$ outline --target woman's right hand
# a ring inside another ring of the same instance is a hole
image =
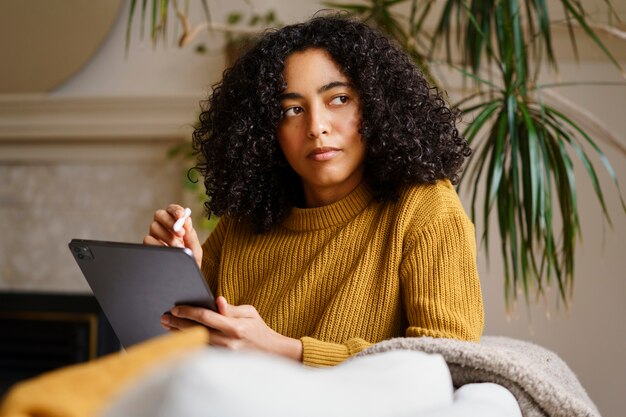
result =
[[[174,225],[177,220],[185,216],[185,208],[176,204],[171,204],[165,209],[160,209],[155,212],[153,220],[149,228],[149,234],[144,237],[143,243],[147,245],[168,246],[186,248],[190,249],[198,265],[201,266],[202,256],[202,247],[196,232],[193,227],[191,217],[189,217],[185,220],[182,228],[178,231],[174,231]]]

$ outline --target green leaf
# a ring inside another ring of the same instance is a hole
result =
[[[547,107],[547,110],[552,114],[562,120],[580,134],[592,147],[596,152],[615,185],[618,191],[619,198],[623,208],[626,212],[626,205],[624,201],[618,179],[613,168],[608,159],[597,145],[588,134],[573,121],[562,113],[551,107]],[[602,191],[593,166],[589,161],[584,151],[580,150],[584,158],[581,157],[589,174],[593,181],[594,188],[604,211],[607,220],[611,225],[610,217],[604,203]],[[573,140],[569,143],[575,144],[575,140]]]
[[[475,73],[471,72],[453,64],[449,64],[449,67],[458,71],[462,73],[465,77],[470,78],[475,81],[479,84],[483,84],[487,85],[491,87],[495,90],[499,90],[499,87],[493,83],[479,76]]]
[[[516,292],[518,285],[518,280],[520,277],[519,265],[520,255],[519,257],[518,240],[517,225],[515,219],[515,209],[517,206],[517,201],[515,201],[515,194],[510,192],[510,187],[506,193],[507,204],[505,208],[507,216],[505,217],[506,223],[500,226],[507,230],[510,237],[509,241],[510,245],[510,252],[513,275],[513,291]],[[522,275],[521,279],[526,279],[526,277]]]
[[[452,64],[452,55],[450,39],[451,30],[450,17],[454,8],[454,1],[448,1],[445,8],[440,21],[440,24],[434,37],[433,38],[433,43],[438,38],[438,34],[445,34],[446,55],[448,63]],[[431,48],[434,49],[434,43]]]
[[[169,0],[161,0],[160,7],[160,21],[159,26],[162,32],[163,40],[165,42],[166,42],[167,34],[167,24],[168,8]]]
[[[511,15],[512,25],[512,32],[514,48],[515,66],[517,81],[517,85],[519,86],[521,94],[525,95],[526,79],[526,52],[524,44],[524,38],[521,27],[520,9],[518,0],[508,0]]]
[[[426,19],[429,15],[433,4],[435,0],[427,0],[426,4],[423,8],[421,15],[416,20],[412,17],[411,18],[410,20],[411,36],[415,38],[419,34],[422,32],[423,25]],[[415,12],[416,14],[417,8],[417,2],[418,1],[414,0],[413,4],[415,5]],[[412,15],[413,17],[414,13],[412,10]]]
[[[540,164],[539,158],[538,137],[537,130],[526,106],[522,101],[518,105],[522,113],[528,134],[527,138],[528,148],[528,158],[527,163],[530,188],[530,193],[524,193],[527,197],[530,194],[531,200],[529,213],[530,217],[529,222],[529,226],[534,224],[537,220],[539,197],[539,183],[540,181],[542,168]]]
[[[466,128],[463,134],[470,144],[473,142],[475,137],[482,128],[492,117],[496,110],[500,109],[500,103],[498,100],[494,100],[486,103],[482,103],[474,107],[476,109],[482,109],[475,118],[473,122]],[[490,146],[483,146],[481,154],[479,154],[478,161],[473,165],[474,167],[475,178],[472,196],[471,215],[472,220],[475,221],[476,217],[476,199],[478,195],[478,187],[477,185],[480,180],[481,175],[484,169],[480,168],[478,171],[476,168],[484,166],[488,151],[493,148]],[[488,223],[485,226],[485,231],[481,238],[486,247],[488,247]]]
[[[576,82],[562,82],[542,84],[538,84],[533,87],[531,91],[539,91],[543,89],[553,88],[558,87],[583,86],[615,86],[626,87],[626,82],[620,82],[598,81],[580,81]]]
[[[566,9],[574,18],[581,26],[587,34],[605,54],[614,65],[621,71],[624,76],[626,76],[623,69],[619,63],[604,44],[599,38],[593,29],[588,25],[586,20],[584,14],[580,11],[568,0],[561,0],[562,4]]]
[[[553,129],[556,134],[552,151],[553,153],[553,159],[551,165],[557,168],[558,175],[555,178],[557,182],[557,188],[560,193],[559,200],[564,218],[577,217],[577,198],[574,168],[568,153],[564,145],[565,142],[570,143],[572,140],[570,132],[564,129],[560,122],[549,114],[547,114],[545,119],[546,125]],[[564,207],[565,203],[567,203],[567,207]]]
[[[539,142],[541,152],[544,163],[544,178],[545,185],[542,189],[540,206],[539,221],[537,225],[537,232],[541,235],[545,248],[542,252],[541,264],[537,273],[539,277],[546,276],[547,285],[550,286],[550,279],[552,272],[552,265],[556,260],[556,248],[554,242],[552,231],[553,224],[552,221],[552,198],[553,200],[551,175],[550,170],[552,165],[550,162],[551,158],[546,143],[551,140],[549,133],[544,127],[539,132],[541,138]],[[543,284],[541,279],[539,279],[539,291],[543,293]]]
[[[157,47],[156,46],[158,27],[158,12],[159,4],[158,0],[152,0],[152,4],[151,25],[151,38],[153,43],[153,47]]]
[[[493,100],[493,101],[485,103],[481,103],[477,105],[464,110],[464,112],[470,112],[483,108],[464,132],[463,134],[467,141],[471,144],[478,133],[489,119],[492,117],[493,113],[501,107],[501,103],[497,100]]]
[[[509,17],[505,15],[506,10],[505,9],[506,2],[502,1],[497,5],[494,15],[494,22],[496,29],[496,37],[500,59],[500,69],[503,75],[503,81],[506,86],[510,86],[514,69],[512,61],[512,57],[511,40],[509,35],[510,31],[509,27],[510,23]]]
[[[508,133],[507,128],[511,125],[507,125],[507,119],[502,112],[498,122],[498,128],[496,138],[497,138],[492,156],[492,161],[488,172],[491,180],[488,185],[487,191],[489,207],[494,200],[496,194],[499,190],[500,184],[502,177],[504,166],[504,160],[505,156],[504,151]]]
[[[479,91],[468,95],[454,104],[454,107],[461,109],[464,114],[472,112],[477,109],[485,106],[492,102],[482,102],[477,105],[468,107],[464,107],[465,104],[475,99],[487,96],[490,97],[493,95],[493,91]]]
[[[149,0],[142,0],[141,20],[141,27],[140,31],[141,35],[141,40],[143,41],[144,40],[145,30],[146,12],[147,8],[147,1]]]
[[[234,13],[230,13],[227,18],[227,22],[229,25],[233,25],[237,24],[242,21],[243,15],[239,12],[232,12]]]
[[[540,35],[539,39],[545,41],[545,48],[548,56],[548,60],[555,70],[557,67],[557,62],[555,58],[552,45],[551,32],[549,17],[549,13],[546,1],[544,0],[534,0],[534,2],[527,2],[534,5],[534,9],[537,16],[539,31]],[[540,65],[536,66],[540,68]]]
[[[129,14],[127,22],[126,34],[125,39],[125,51],[127,57],[130,44],[131,32],[133,18],[136,5],[136,0],[131,0],[130,5]]]
[[[346,4],[331,2],[322,2],[322,5],[330,7],[337,9],[341,9],[353,12],[358,15],[360,15],[370,10],[370,7],[358,4]]]
[[[208,0],[202,0],[202,4],[203,10],[205,17],[206,22],[210,25],[211,21],[211,15],[210,10],[208,4]]]

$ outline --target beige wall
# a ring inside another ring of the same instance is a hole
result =
[[[567,311],[556,309],[556,287],[547,297],[548,308],[543,304],[531,306],[529,310],[522,304],[514,317],[507,320],[503,301],[502,268],[497,245],[492,248],[491,263],[488,268],[483,251],[479,259],[486,309],[486,334],[504,335],[529,340],[554,350],[569,364],[605,417],[617,417],[623,415],[622,399],[626,385],[626,326],[623,321],[626,316],[626,219],[614,187],[605,171],[599,168],[599,175],[605,186],[605,195],[613,223],[613,229],[603,223],[599,204],[594,196],[592,186],[578,163],[577,175],[580,220],[582,225],[583,241],[577,244],[573,306]],[[626,87],[585,87],[562,91],[570,99],[589,109],[613,131],[626,146],[626,116]],[[597,63],[588,63],[579,67],[573,64],[562,64],[563,79],[572,78],[574,72],[583,72],[576,77],[583,80],[611,80],[620,81],[620,77],[613,68]],[[614,167],[626,197],[626,157],[606,144],[605,150]],[[491,242],[497,242],[495,232]]]
[[[77,271],[68,267],[71,257],[62,258],[68,238],[80,233],[93,238],[140,240],[152,208],[182,197],[174,173],[179,165],[164,157],[142,158],[143,153],[152,148],[151,139],[137,136],[136,129],[151,126],[151,117],[140,118],[140,124],[94,139],[108,157],[98,164],[85,161],[85,142],[75,135],[70,142],[48,136],[36,141],[36,133],[25,139],[13,139],[2,136],[9,119],[0,115],[0,220],[3,232],[0,239],[0,288],[84,291],[85,287]],[[480,250],[479,263],[486,307],[486,334],[509,336],[532,341],[552,349],[567,361],[606,417],[623,416],[622,399],[626,377],[626,327],[621,319],[626,316],[626,260],[623,237],[626,232],[626,218],[606,175],[602,172],[614,228],[604,226],[589,182],[582,177],[578,180],[580,209],[584,240],[578,247],[574,302],[569,312],[555,311],[555,293],[548,295],[549,319],[544,305],[532,306],[529,311],[522,305],[510,320],[505,316],[501,264],[497,244],[492,249],[491,264],[487,266],[485,252]],[[126,98],[138,101],[137,107],[127,111],[149,112],[147,96],[166,106],[171,97],[178,103],[176,116],[170,122],[169,136],[159,143],[162,148],[183,138],[184,134],[175,130],[183,124],[192,123],[196,100],[205,94],[206,86],[220,78],[223,59],[216,40],[210,41],[209,55],[195,55],[191,48],[183,50],[160,46],[155,50],[135,38],[128,59],[124,59],[123,44],[126,13],[124,8],[107,40],[82,71],[47,95],[41,96],[43,112],[65,100],[75,104],[80,98],[96,104],[96,113],[115,124],[127,110],[109,116],[102,97],[112,97],[120,103]],[[558,90],[565,96],[590,110],[626,144],[626,89],[622,87],[583,87]],[[594,61],[577,64],[563,61],[561,79],[624,81],[614,69],[602,62]],[[313,1],[254,1],[259,12],[271,7],[278,9],[282,21],[289,22],[311,15],[318,7]],[[626,157],[606,147],[626,194]],[[212,10],[217,21],[231,9],[246,10],[242,1],[216,2]],[[123,161],[115,158],[130,150],[123,147],[125,135],[134,138],[136,157]],[[73,110],[63,110],[63,116],[69,120],[58,132],[72,131],[76,122]],[[16,272],[34,266],[38,272],[16,276]],[[107,132],[106,128],[99,127],[97,116],[88,126]],[[32,263],[20,248],[37,254]],[[85,216],[80,206],[93,211],[94,216]],[[27,125],[31,119],[25,118],[20,122]],[[624,10],[624,1],[615,3]],[[51,157],[55,152],[66,157]],[[167,113],[159,110],[155,117]],[[29,155],[40,155],[29,161]]]

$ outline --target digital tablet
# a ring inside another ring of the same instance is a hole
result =
[[[127,243],[74,239],[68,244],[72,254],[122,345],[126,347],[168,332],[160,326],[160,316],[176,305],[190,305],[204,307],[216,311],[215,300],[202,275],[193,257],[187,249]]]

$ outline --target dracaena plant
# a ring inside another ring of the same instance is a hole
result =
[[[589,153],[595,153],[619,191],[618,180],[610,163],[598,145],[598,139],[606,139],[626,154],[626,150],[605,131],[597,138],[576,120],[583,113],[569,106],[548,90],[560,84],[540,85],[539,71],[545,60],[554,71],[558,70],[552,43],[552,25],[546,2],[541,0],[445,0],[441,8],[433,9],[434,0],[371,0],[355,4],[327,4],[351,11],[370,21],[398,40],[416,59],[417,64],[427,68],[439,52],[444,64],[460,72],[472,82],[474,89],[455,104],[469,121],[463,132],[474,152],[460,185],[471,194],[471,215],[474,222],[480,217],[482,228],[481,239],[488,252],[490,219],[496,217],[505,277],[505,297],[508,308],[520,291],[526,300],[543,293],[554,280],[561,299],[567,307],[572,297],[576,245],[581,233],[577,204],[577,192],[573,159],[578,157],[591,181],[606,222],[611,222],[604,199],[603,188]],[[576,48],[573,25],[580,26],[618,69],[623,72],[619,64],[597,35],[581,3],[569,0],[559,0],[565,12],[565,24],[569,26],[572,45]],[[425,28],[426,21],[436,21],[435,27]],[[393,12],[404,2],[404,13]],[[620,193],[622,208],[626,209]]]
[[[612,223],[603,197],[605,185],[599,179],[596,164],[607,171],[618,192],[622,207],[626,211],[617,178],[609,161],[598,144],[610,144],[626,156],[626,150],[610,133],[597,126],[589,113],[560,98],[552,90],[561,84],[540,84],[539,73],[544,62],[553,71],[558,71],[552,41],[552,20],[545,0],[444,0],[435,7],[435,0],[364,0],[357,3],[324,3],[328,7],[348,11],[380,28],[400,43],[432,82],[440,87],[444,84],[433,75],[432,64],[444,65],[461,73],[473,86],[455,105],[462,112],[465,126],[463,133],[473,148],[473,154],[459,186],[470,193],[472,220],[480,220],[482,226],[481,241],[489,252],[489,230],[492,216],[497,225],[505,276],[505,298],[508,309],[521,293],[526,301],[544,294],[545,288],[551,285],[558,287],[559,300],[567,306],[571,300],[575,267],[575,251],[581,232],[577,203],[579,197],[576,186],[575,159],[579,160],[584,172],[590,179],[605,220]],[[568,27],[572,46],[576,52],[575,26],[580,27],[623,75],[623,69],[595,32],[599,26],[590,20],[579,0],[555,0],[563,8],[564,18],[560,23]],[[151,34],[155,40],[165,23],[169,1],[152,1]],[[184,25],[186,17],[172,0],[183,27],[183,37],[190,32]],[[620,19],[607,0],[611,17],[615,20]],[[144,0],[141,14],[146,15],[147,6]],[[203,4],[208,12],[207,0]]]

